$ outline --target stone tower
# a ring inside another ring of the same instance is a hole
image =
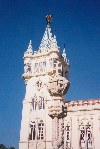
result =
[[[52,20],[52,16],[47,14],[46,19],[47,25],[40,45],[38,50],[33,52],[32,47],[32,43],[30,39],[29,45],[27,50],[24,54],[24,74],[22,75],[23,79],[25,82],[26,86],[26,90],[25,97],[23,101],[22,119],[21,124],[20,136],[19,149],[63,149],[64,147],[64,140],[63,123],[64,123],[63,119],[66,115],[65,96],[70,84],[68,80],[69,68],[69,62],[66,56],[65,49],[64,47],[63,54],[60,53],[60,49],[57,44],[56,38],[55,34],[53,37],[51,30],[51,26],[50,25]]]

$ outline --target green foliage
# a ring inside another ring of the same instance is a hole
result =
[[[5,146],[2,144],[0,144],[0,149],[7,149],[6,146]]]
[[[16,149],[13,147],[9,147],[11,148],[7,148],[10,149]]]
[[[0,149],[16,149],[13,147],[6,147],[5,145],[1,144],[0,145]]]

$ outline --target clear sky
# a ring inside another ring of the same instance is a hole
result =
[[[14,146],[18,149],[18,144],[20,132],[20,128],[22,108],[22,102],[24,97],[25,91],[25,86],[24,82],[21,78],[23,71],[23,55],[27,48],[30,39],[32,39],[33,46],[33,50],[38,49],[40,43],[46,27],[45,17],[48,13],[48,9],[51,8],[51,13],[53,17],[52,26],[52,31],[57,37],[58,44],[62,50],[65,43],[67,53],[70,63],[70,77],[71,85],[66,99],[69,100],[88,99],[95,98],[99,98],[100,92],[100,0],[21,0],[0,0],[0,142],[8,146]]]

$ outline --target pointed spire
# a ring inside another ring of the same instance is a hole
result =
[[[50,24],[52,20],[52,16],[51,15],[47,15],[46,18],[47,26],[45,31],[40,45],[39,50],[46,50],[51,48],[52,47],[59,47],[57,45],[56,36],[55,35],[53,36],[51,31],[51,27]]]
[[[30,40],[28,48],[26,52],[33,53],[32,46],[32,41]]]

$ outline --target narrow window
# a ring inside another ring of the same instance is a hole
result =
[[[38,130],[39,134],[38,132],[38,138],[39,140],[43,140],[44,138],[44,124],[42,120],[41,120],[39,124],[38,125]]]
[[[32,104],[33,110],[36,110],[37,103],[36,102],[33,98],[32,100]]]
[[[67,123],[67,127],[66,125],[65,129],[66,133],[65,131],[66,138],[66,149],[70,149],[71,145],[70,138],[70,127]]]
[[[35,63],[34,68],[34,73],[37,72],[38,74],[39,70],[39,64],[37,63]]]
[[[31,120],[31,126],[30,124],[31,128],[30,140],[35,140],[36,136],[36,126],[35,122],[32,122]]]
[[[87,138],[87,145],[88,149],[92,149],[92,142],[93,144],[92,140],[92,136],[91,125],[86,125]]]
[[[42,97],[40,97],[39,109],[44,109],[45,108],[44,105],[44,98]]]
[[[43,64],[43,70],[45,73],[46,69],[46,61],[44,61]]]
[[[85,136],[86,138],[85,134],[86,136],[85,132],[85,128],[83,124],[80,128],[80,145],[81,149],[84,149],[85,147]]]
[[[42,72],[43,72],[43,62],[40,62],[39,65],[39,71]]]
[[[25,73],[31,72],[31,68],[30,64],[26,64],[25,67]]]
[[[68,71],[66,71],[65,74],[65,78],[69,79],[68,78]]]

